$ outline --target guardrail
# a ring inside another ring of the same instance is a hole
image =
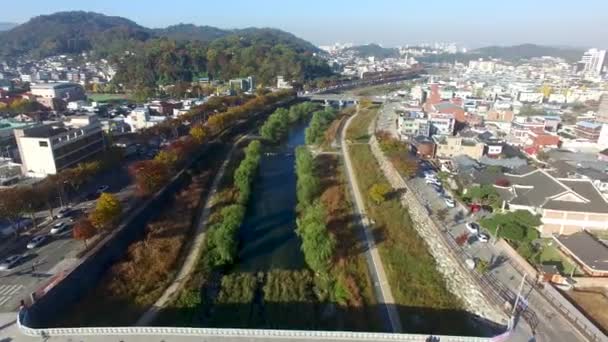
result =
[[[338,331],[316,331],[294,330],[248,329],[197,328],[167,327],[104,327],[82,328],[65,328],[33,329],[21,324],[21,312],[17,319],[17,324],[20,330],[24,335],[44,338],[57,337],[86,336],[140,336],[144,335],[157,336],[198,336],[210,339],[217,338],[223,340],[228,337],[246,340],[259,339],[263,340],[280,338],[289,339],[303,339],[323,341],[328,340],[379,341],[404,341],[425,342],[429,341],[456,342],[491,342],[493,338],[477,337],[432,335],[416,334],[400,334],[361,332]]]

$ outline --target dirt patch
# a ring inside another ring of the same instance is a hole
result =
[[[604,333],[608,333],[608,291],[603,288],[588,288],[584,289],[578,289],[571,291],[565,293],[579,308],[583,310],[587,317],[592,319]]]

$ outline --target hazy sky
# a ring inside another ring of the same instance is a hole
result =
[[[316,44],[327,44],[335,42],[347,42],[360,43],[377,42],[387,46],[436,41],[453,41],[472,47],[494,44],[541,43],[539,44],[608,47],[608,0],[367,0],[197,0],[103,0],[99,1],[67,0],[18,0],[4,6],[0,14],[0,21],[23,23],[33,16],[68,10],[85,10],[126,17],[144,26],[151,27],[161,27],[182,22],[226,28],[239,28],[253,26],[275,27],[289,31]]]

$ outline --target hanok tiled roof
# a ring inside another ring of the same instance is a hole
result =
[[[608,271],[608,247],[596,239],[588,233],[583,231],[573,234],[554,237],[562,247],[564,247],[580,261],[590,268],[597,271]]]

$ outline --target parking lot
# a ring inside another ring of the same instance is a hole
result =
[[[63,272],[71,269],[78,261],[78,254],[84,249],[84,242],[73,239],[72,234],[72,227],[75,221],[94,207],[96,200],[95,192],[102,185],[108,186],[106,191],[115,195],[123,205],[123,212],[127,212],[134,203],[132,196],[133,192],[133,186],[129,185],[129,178],[126,165],[124,167],[100,176],[94,183],[82,189],[80,198],[72,199],[71,208],[72,213],[67,217],[48,219],[49,211],[44,211],[37,214],[39,227],[22,232],[20,236],[4,246],[0,252],[0,263],[11,255],[21,255],[22,259],[8,270],[0,270],[0,312],[7,312],[14,311],[20,306],[20,301],[29,298],[30,294],[44,287],[52,281]],[[26,247],[33,237],[46,234],[47,238],[41,245],[31,249]],[[63,222],[67,228],[56,234],[49,233],[54,225]],[[55,208],[54,215],[58,214],[60,208]]]

